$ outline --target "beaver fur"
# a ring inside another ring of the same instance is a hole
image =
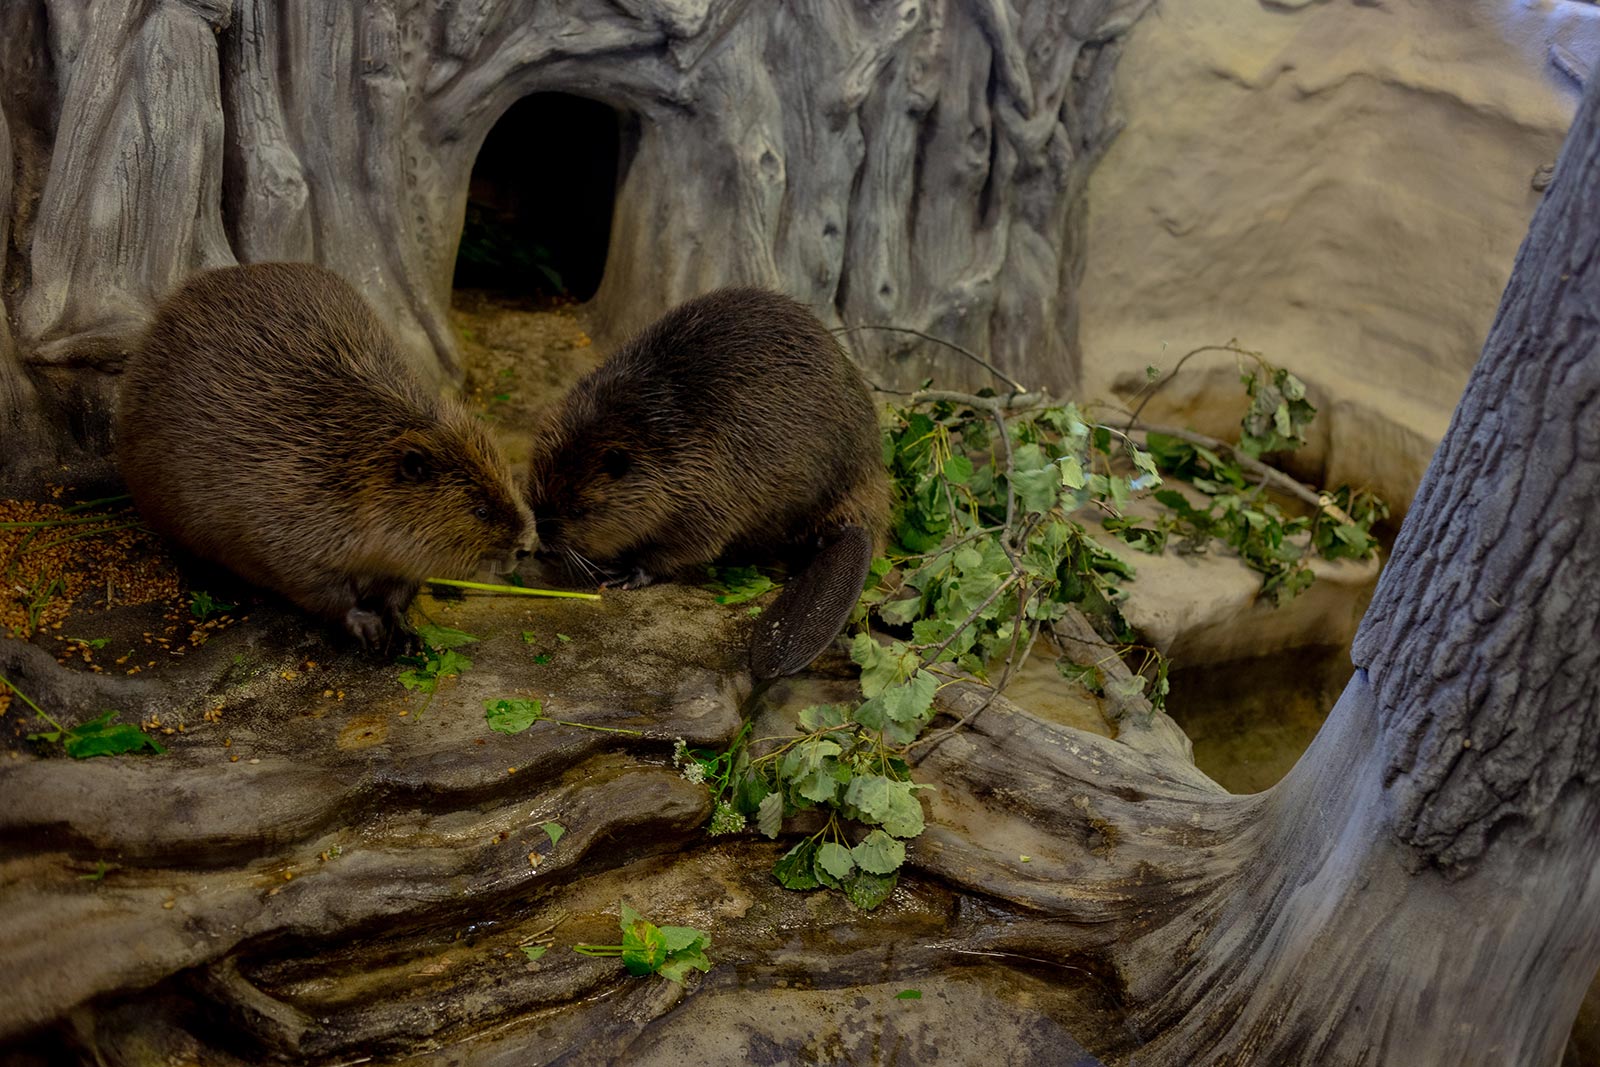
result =
[[[417,646],[404,612],[423,578],[466,576],[484,560],[506,569],[535,546],[533,521],[501,454],[469,410],[426,389],[404,363],[393,339],[352,285],[327,269],[304,263],[268,263],[211,270],[194,276],[161,304],[139,349],[126,365],[115,417],[116,459],[137,506],[150,525],[189,551],[283,595],[307,611],[343,627],[369,649]]]
[[[647,327],[576,384],[545,418],[535,440],[527,489],[545,551],[576,574],[629,588],[691,574],[729,553],[808,560],[833,558],[817,552],[847,528],[864,532],[848,555],[855,584],[831,580],[806,587],[834,589],[839,604],[816,617],[834,619],[818,650],[837,633],[860,591],[872,550],[882,550],[889,521],[890,497],[876,413],[863,379],[838,343],[810,311],[784,295],[757,288],[726,288],[689,300]],[[798,652],[778,657],[792,663]]]

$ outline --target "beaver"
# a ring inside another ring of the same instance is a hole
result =
[[[806,573],[796,587],[827,600],[800,606],[783,597],[752,646],[758,673],[798,671],[834,638],[857,600],[873,553],[882,549],[889,524],[890,495],[875,410],[862,377],[835,339],[807,308],[780,294],[759,288],[725,288],[686,301],[643,330],[577,383],[544,418],[534,442],[527,489],[545,551],[575,573],[630,589],[690,574],[731,552],[806,561]]]
[[[394,340],[353,286],[332,271],[307,263],[265,263],[206,271],[191,278],[161,304],[140,346],[126,365],[114,419],[116,460],[137,506],[150,526],[187,550],[285,596],[306,611],[340,625],[371,651],[416,650],[419,641],[403,613],[424,578],[468,574],[483,560],[506,570],[535,546],[534,522],[505,461],[477,419],[463,406],[428,391],[404,363]]]

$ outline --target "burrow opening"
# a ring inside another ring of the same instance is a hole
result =
[[[485,289],[508,297],[590,299],[599,287],[605,269],[619,174],[622,116],[607,104],[571,94],[550,92],[528,95],[512,105],[491,129],[474,163],[453,283],[457,289]]]

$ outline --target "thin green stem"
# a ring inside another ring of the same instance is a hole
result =
[[[527,587],[436,578],[427,578],[426,583],[433,585],[440,585],[487,592],[516,595],[594,600],[603,599],[599,594],[571,591],[542,589]]]
[[[4,675],[0,675],[0,682],[8,688],[41,718],[47,722],[59,732],[65,733],[66,729],[56,720],[47,713]]]

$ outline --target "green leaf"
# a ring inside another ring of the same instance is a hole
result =
[[[707,574],[713,581],[706,587],[718,592],[715,602],[725,605],[734,605],[746,602],[775,588],[774,582],[754,566],[737,567],[707,567]]]
[[[192,615],[197,618],[203,620],[212,616],[225,613],[234,609],[237,605],[225,603],[215,599],[206,591],[198,590],[192,592],[190,608]]]
[[[558,641],[564,643],[570,642],[572,638],[566,634],[558,633],[555,636]]]
[[[797,780],[795,790],[800,796],[817,803],[824,803],[832,801],[838,793],[838,782],[829,769],[820,767]]]
[[[884,830],[896,837],[909,838],[920,834],[925,826],[920,802],[915,798],[913,783],[893,780],[881,775],[855,775],[845,791],[844,803],[858,811],[862,821],[881,825]]]
[[[810,705],[799,712],[798,718],[801,725],[808,733],[841,726],[850,719],[848,709],[845,705]]]
[[[1105,694],[1109,697],[1126,701],[1141,697],[1148,682],[1145,676],[1134,674],[1123,678],[1110,679],[1104,683]]]
[[[536,633],[533,631],[521,631],[521,638],[525,644],[532,644],[536,641],[537,637]]]
[[[424,644],[433,649],[442,650],[457,648],[479,640],[475,635],[453,628],[424,623],[416,629]]]
[[[887,875],[900,868],[905,858],[905,844],[880,830],[873,830],[868,836],[850,850],[854,864],[863,871],[872,874]]]
[[[769,839],[775,839],[780,831],[783,817],[784,806],[781,792],[770,792],[761,799],[757,811],[757,830]]]
[[[709,937],[705,932],[695,928],[668,925],[659,927],[668,954],[676,954],[691,948],[703,948],[709,944]]]
[[[549,946],[541,944],[528,945],[518,946],[529,962],[539,960],[547,951]]]
[[[958,454],[953,454],[946,461],[943,468],[944,477],[953,484],[964,485],[968,482],[974,472],[974,466],[972,462],[966,455]]]
[[[549,838],[552,846],[555,846],[566,832],[566,829],[561,824],[554,822],[545,822],[540,825]]]
[[[659,968],[658,972],[662,977],[683,985],[690,970],[710,971],[711,963],[703,952],[689,949],[682,954],[670,959]]]
[[[780,885],[790,890],[809,890],[817,888],[820,884],[813,872],[813,868],[817,849],[817,842],[809,837],[792,848],[774,864],[773,875]]]
[[[850,850],[835,842],[830,841],[821,845],[817,852],[816,863],[818,867],[836,880],[842,880],[852,872],[856,866]]]
[[[902,991],[896,995],[895,999],[902,1000],[918,1000],[922,999],[922,994],[920,990],[912,989],[908,989]]]
[[[159,754],[165,754],[165,748],[135,725],[115,723],[119,712],[109,711],[94,719],[67,730],[61,737],[67,756],[77,759],[124,754],[146,750]]]
[[[862,667],[861,684],[863,694],[869,698],[876,696],[888,687],[899,683],[916,668],[917,658],[900,641],[884,648],[869,633],[861,632],[853,639],[851,649],[852,659]]]
[[[883,692],[879,698],[889,719],[902,724],[919,721],[930,714],[932,701],[938,684],[936,677],[926,670],[919,670],[908,682]]]
[[[869,911],[875,909],[888,899],[898,881],[898,873],[886,875],[873,874],[862,871],[858,871],[843,882],[843,889],[848,899],[859,908]]]
[[[1102,692],[1098,669],[1092,664],[1077,664],[1062,658],[1057,660],[1057,667],[1059,672],[1064,678],[1082,685],[1092,693],[1098,694]]]
[[[510,734],[520,733],[543,718],[541,701],[535,700],[513,699],[502,699],[494,701],[485,701],[485,717],[490,728],[498,732]]]
[[[1059,462],[1060,478],[1061,484],[1067,488],[1075,491],[1085,488],[1085,475],[1081,461],[1076,455],[1069,455],[1062,458]]]
[[[89,638],[69,637],[67,640],[98,650],[103,648],[110,643],[111,638]]]

